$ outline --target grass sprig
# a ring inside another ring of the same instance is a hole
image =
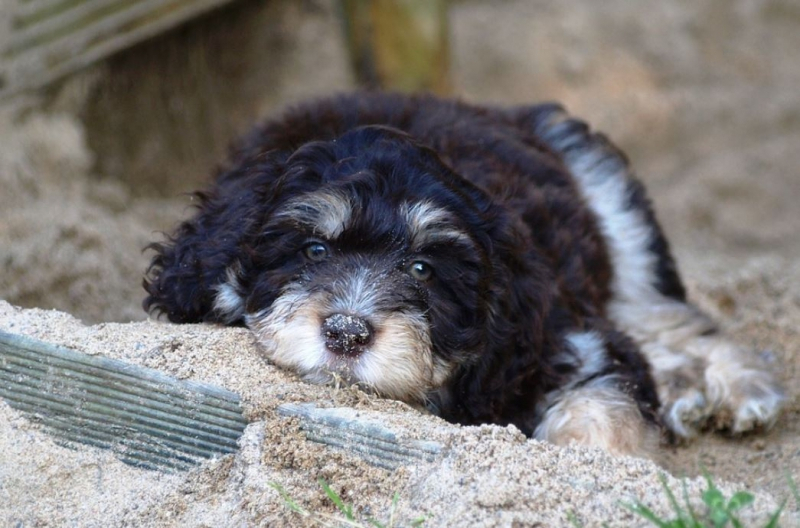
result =
[[[352,506],[344,502],[340,495],[323,479],[319,477],[318,482],[325,494],[341,514],[333,515],[322,512],[313,512],[302,506],[296,501],[291,496],[284,488],[275,482],[268,484],[279,493],[286,507],[295,513],[301,516],[308,522],[327,528],[333,528],[343,526],[355,528],[366,528],[370,526],[377,528],[393,528],[397,526],[396,513],[399,500],[399,495],[395,492],[392,499],[387,523],[383,523],[373,518],[368,518],[365,525],[359,520]],[[420,527],[427,521],[428,516],[421,516],[411,520],[408,524],[413,527]]]
[[[754,503],[755,497],[747,491],[740,491],[735,493],[728,499],[716,485],[708,474],[704,474],[707,485],[700,498],[705,506],[705,512],[698,512],[692,506],[689,498],[685,479],[683,483],[683,505],[680,504],[669,485],[665,476],[660,474],[659,479],[674,513],[674,517],[668,519],[660,517],[639,500],[633,504],[623,503],[623,506],[652,523],[659,528],[724,528],[730,525],[734,528],[744,528],[739,516],[739,511]],[[785,504],[785,500],[768,520],[764,528],[776,528]]]

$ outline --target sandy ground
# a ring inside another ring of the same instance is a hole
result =
[[[657,481],[663,469],[650,460],[614,458],[602,451],[582,448],[560,448],[527,439],[514,427],[457,427],[393,401],[376,399],[351,388],[315,387],[302,382],[264,361],[247,330],[190,325],[178,326],[155,322],[86,326],[61,311],[25,310],[0,302],[0,330],[24,334],[88,353],[115,357],[172,374],[178,378],[199,380],[224,386],[241,394],[250,424],[241,439],[239,451],[183,474],[167,475],[126,466],[106,452],[82,446],[71,449],[56,445],[39,427],[6,406],[0,406],[0,456],[5,462],[0,468],[0,521],[3,525],[176,526],[264,525],[269,526],[296,526],[303,519],[288,510],[270,483],[280,483],[297,502],[315,512],[334,513],[315,481],[322,476],[360,513],[387,522],[393,493],[400,494],[395,519],[403,524],[424,515],[433,526],[566,526],[572,515],[586,526],[635,526],[638,520],[619,503],[640,500],[663,516],[669,512],[669,504]],[[362,419],[380,422],[403,437],[437,441],[446,447],[437,460],[390,471],[370,466],[354,454],[305,441],[295,420],[277,416],[276,407],[286,402],[313,402],[319,406],[355,408]],[[758,491],[757,507],[744,515],[750,523],[762,523],[777,506],[777,498]],[[704,486],[701,478],[687,481],[690,495],[697,498]],[[737,486],[723,483],[722,489],[730,495]],[[670,486],[679,491],[681,483],[669,476]],[[787,513],[785,526],[791,526],[793,513]]]
[[[251,422],[239,453],[184,475],[167,476],[129,468],[101,451],[59,448],[35,424],[0,405],[0,523],[4,525],[146,525],[297,524],[268,483],[277,481],[311,509],[334,511],[315,482],[322,475],[367,515],[386,520],[393,491],[400,492],[400,519],[432,513],[431,525],[566,525],[569,510],[587,525],[630,526],[633,520],[617,503],[637,497],[666,512],[654,462],[613,459],[602,453],[553,447],[522,439],[515,432],[496,428],[455,428],[393,402],[379,401],[351,391],[307,386],[261,359],[245,331],[142,322],[140,278],[149,258],[139,250],[188,213],[189,199],[176,193],[200,186],[226,146],[201,135],[205,126],[182,114],[155,121],[127,119],[142,107],[117,105],[123,98],[187,98],[186,109],[202,107],[202,102],[158,84],[167,70],[180,79],[182,55],[176,52],[168,68],[149,70],[140,60],[126,82],[140,80],[154,91],[128,95],[130,85],[94,109],[88,122],[78,118],[89,94],[85,80],[69,81],[49,105],[22,114],[0,105],[0,300],[0,329],[47,339],[90,353],[111,355],[187,378],[204,380],[243,393]],[[731,7],[721,0],[646,2],[568,0],[543,8],[541,3],[509,0],[501,3],[453,2],[454,76],[459,93],[473,100],[514,103],[556,98],[613,136],[631,156],[651,194],[694,301],[716,317],[738,341],[772,357],[790,394],[786,411],[770,433],[739,438],[705,435],[687,446],[664,448],[661,466],[673,475],[695,477],[705,468],[716,477],[759,494],[757,517],[788,496],[787,474],[800,483],[800,258],[800,90],[800,15],[793,0],[742,0]],[[305,442],[293,421],[275,416],[277,403],[304,400],[330,406],[350,406],[373,413],[411,438],[440,438],[449,448],[438,463],[387,472],[367,465],[358,458]],[[269,96],[239,110],[241,123],[297,96],[348,87],[341,73],[341,52],[331,47],[326,58],[337,71],[318,84],[306,80],[324,66],[318,60],[294,60],[304,47],[291,38],[328,39],[330,2],[318,1],[313,25],[301,31],[285,30],[269,69],[237,68],[259,85],[234,96],[246,100],[261,85]],[[173,175],[168,196],[132,186],[138,172],[148,172],[152,181],[183,163],[193,176]],[[263,17],[288,26],[309,19],[296,2],[272,2]],[[782,525],[800,525],[800,505],[790,500]],[[10,305],[60,309],[93,326],[58,312],[17,309]],[[165,159],[173,150],[191,153],[167,166]],[[275,64],[282,64],[279,85],[269,85]],[[228,137],[233,124],[227,123],[224,133],[208,124],[214,135]],[[114,142],[115,129],[125,128],[125,142]],[[138,137],[148,148],[126,149]],[[227,107],[214,119],[225,122]],[[119,176],[113,167],[131,168]]]

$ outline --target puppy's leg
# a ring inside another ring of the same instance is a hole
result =
[[[641,358],[634,344],[624,336],[614,331],[604,332],[591,330],[569,334],[566,339],[567,348],[556,361],[573,369],[562,387],[547,394],[538,414],[539,423],[534,430],[533,437],[559,445],[574,443],[602,448],[614,454],[653,458],[658,446],[659,433],[653,414],[657,401],[645,361]]]
[[[596,379],[582,387],[552,395],[552,402],[534,433],[534,438],[560,445],[575,443],[582,445],[602,448],[612,454],[651,458],[655,455],[659,440],[657,428],[643,419],[636,403],[631,397],[615,387],[617,381],[612,377]]]
[[[713,417],[712,426],[738,433],[772,425],[776,419],[785,397],[775,377],[754,352],[738,347],[719,334],[710,318],[685,301],[685,292],[667,244],[642,185],[633,174],[624,155],[602,135],[591,133],[585,124],[571,119],[558,106],[548,105],[520,110],[516,118],[521,126],[532,126],[537,135],[565,161],[588,205],[595,213],[607,243],[614,270],[611,287],[612,299],[607,307],[607,317],[637,341],[652,365],[662,405],[663,420],[678,436],[689,437],[699,425]]]
[[[610,307],[610,316],[642,344],[642,349],[653,365],[656,378],[663,400],[672,403],[664,419],[679,436],[691,437],[695,430],[706,422],[715,429],[741,433],[758,428],[767,428],[774,424],[786,397],[775,376],[756,352],[736,345],[719,332],[712,321],[700,311],[689,304],[665,300],[661,303],[644,306],[628,303],[615,303]]]

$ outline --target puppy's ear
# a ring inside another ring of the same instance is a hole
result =
[[[235,323],[240,321],[243,314],[244,304],[241,281],[246,273],[253,238],[268,211],[275,177],[274,166],[270,170],[247,174],[223,174],[211,190],[194,195],[199,202],[198,211],[194,217],[180,224],[174,233],[165,242],[150,244],[147,249],[156,251],[142,283],[148,294],[143,303],[144,311],[165,313],[170,321],[178,323],[208,322]]]

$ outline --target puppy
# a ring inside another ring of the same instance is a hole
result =
[[[421,405],[449,421],[462,424],[513,424],[529,436],[559,444],[575,442],[622,454],[647,455],[662,424],[676,438],[689,438],[705,425],[738,433],[773,425],[785,396],[776,381],[754,354],[727,341],[708,317],[689,304],[674,261],[641,183],[634,176],[623,153],[554,104],[495,109],[425,96],[355,94],[300,105],[257,129],[242,143],[210,189],[200,194],[199,210],[164,243],[150,245],[156,252],[145,278],[145,310],[163,312],[176,323],[210,322],[247,325],[273,363],[294,370],[310,382],[325,383],[336,377],[367,386],[382,395]]]

